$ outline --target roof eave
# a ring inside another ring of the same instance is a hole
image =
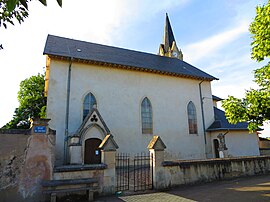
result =
[[[77,58],[72,58],[74,62],[77,62],[85,64],[95,64],[103,66],[107,66],[116,68],[129,69],[138,71],[155,73],[160,74],[173,76],[187,78],[192,78],[192,79],[208,81],[219,80],[218,78],[212,77],[210,78],[193,76],[191,75],[187,75],[170,72],[154,70],[149,68],[144,68],[132,66],[128,66],[119,64],[105,62],[101,61],[89,60]],[[54,59],[67,61],[71,59],[71,57],[67,56],[59,55],[48,53],[47,54],[44,50],[43,54],[48,56]]]
[[[207,129],[206,132],[221,131],[248,131],[248,129],[246,128],[214,128],[212,129]]]
[[[250,131],[246,128],[214,128],[210,129],[207,129],[206,132],[221,131]],[[262,131],[265,129],[259,128],[255,131]]]

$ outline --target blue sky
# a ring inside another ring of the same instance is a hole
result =
[[[71,38],[152,53],[156,53],[162,40],[165,17],[165,13],[168,12],[178,47],[182,49],[185,61],[220,79],[221,80],[212,82],[212,93],[225,99],[229,94],[238,97],[243,97],[245,90],[257,86],[252,82],[253,78],[252,71],[262,65],[250,60],[250,47],[251,39],[248,29],[250,24],[255,16],[255,5],[266,3],[268,1],[250,0],[160,0],[98,0],[63,1],[63,8],[58,7],[55,0],[48,0],[48,6],[44,7],[37,1],[29,2],[29,16],[22,25],[9,26],[7,30],[0,28],[0,44],[3,44],[4,49],[0,51],[0,91],[1,95],[0,104],[0,127],[12,118],[14,110],[18,105],[17,96],[20,81],[31,76],[43,71],[45,64],[45,56],[43,56],[43,50],[47,35],[51,34]],[[269,136],[268,129],[264,131],[264,136]]]

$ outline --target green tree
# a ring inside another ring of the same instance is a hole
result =
[[[3,25],[6,29],[7,27],[7,23],[14,25],[14,19],[16,19],[19,23],[23,22],[26,17],[28,17],[29,13],[28,12],[28,3],[32,0],[0,0],[0,26]],[[45,6],[47,5],[47,1],[45,0],[37,0],[40,2]],[[59,6],[62,6],[62,0],[57,0]]]
[[[249,123],[248,127],[251,132],[256,131],[258,127],[263,126],[263,123],[270,120],[270,64],[269,60],[270,56],[270,0],[269,0],[267,4],[261,6],[257,6],[256,11],[256,16],[254,20],[251,24],[249,29],[253,40],[251,44],[252,50],[251,57],[258,62],[263,62],[264,60],[267,64],[261,68],[255,70],[254,73],[255,81],[259,87],[258,89],[251,89],[247,91],[244,98],[240,99],[230,96],[225,100],[223,101],[222,106],[225,110],[226,117],[230,123],[234,124],[238,122],[247,122]],[[268,63],[265,61],[268,59]]]
[[[8,129],[29,128],[30,126],[29,118],[42,117],[46,116],[45,115],[46,103],[46,99],[44,95],[44,89],[45,81],[44,76],[43,74],[39,74],[36,76],[32,76],[29,78],[22,81],[21,81],[20,85],[20,89],[18,93],[18,95],[19,107],[15,109],[14,115],[12,120],[6,124],[3,128]]]

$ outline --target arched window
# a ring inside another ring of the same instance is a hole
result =
[[[190,101],[187,107],[188,113],[188,118],[189,130],[189,134],[197,134],[197,119],[196,110],[195,106],[192,101]]]
[[[152,112],[152,108],[150,100],[146,97],[145,97],[142,102],[141,105],[141,112],[142,128],[142,133],[145,134],[151,134],[153,133],[153,129]]]
[[[97,104],[96,101],[96,99],[94,95],[91,92],[87,94],[84,99],[83,106],[83,121],[88,114],[93,108],[93,106]]]

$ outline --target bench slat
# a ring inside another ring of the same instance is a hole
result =
[[[51,180],[43,181],[42,184],[43,187],[55,187],[64,185],[68,185],[85,184],[90,184],[97,183],[98,181],[98,179],[94,178],[84,178],[80,179],[73,179],[57,180]]]
[[[71,192],[84,191],[88,190],[86,191],[97,191],[97,188],[89,187],[81,187],[79,188],[72,188],[64,189],[48,190],[44,190],[43,193],[45,194],[58,193]]]

